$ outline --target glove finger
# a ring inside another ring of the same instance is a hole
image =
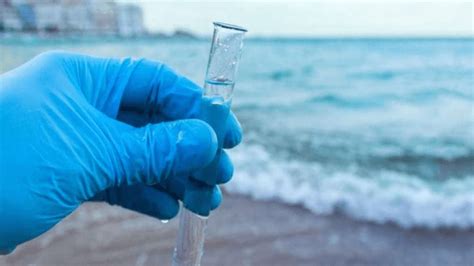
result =
[[[175,176],[169,178],[163,182],[159,184],[153,185],[153,187],[163,189],[165,190],[176,198],[182,201],[183,200],[186,187],[186,183],[188,182],[188,177],[184,176]]]
[[[220,189],[217,185],[211,186],[201,182],[193,180],[192,178],[182,176],[180,177],[175,177],[168,179],[165,186],[167,191],[175,197],[181,200],[186,208],[197,214],[204,216],[208,216],[210,211],[216,209],[220,204],[222,200],[222,193]],[[155,185],[155,187],[164,189],[161,185]]]
[[[233,148],[234,147],[238,145],[242,140],[243,131],[241,126],[238,120],[233,112],[231,111],[226,122],[226,131],[223,142],[223,147],[227,149]]]
[[[214,186],[213,189],[213,196],[211,197],[211,201],[210,206],[211,210],[213,210],[217,209],[220,205],[223,199],[222,191],[221,190],[219,186]]]
[[[123,94],[121,106],[123,110],[133,110],[147,114],[161,113],[166,119],[170,120],[190,118],[196,118],[199,112],[201,102],[202,92],[201,87],[176,72],[169,67],[161,63],[143,59],[134,62],[134,70],[128,81]]]
[[[197,214],[204,216],[208,216],[210,213],[210,211],[218,207],[222,200],[222,196],[220,188],[216,185],[210,186],[202,182],[193,180],[192,178],[189,178],[189,182],[187,183],[183,199],[183,203],[186,208]]]
[[[169,120],[173,119],[196,118],[199,112],[202,93],[202,89],[191,81],[180,75],[164,64],[146,59],[139,59],[125,58],[121,59],[113,58],[101,58],[66,52],[48,52],[47,57],[55,61],[62,66],[77,89],[81,91],[90,104],[108,116],[115,118],[120,110],[134,110],[149,116],[154,113],[160,113]]]
[[[222,184],[226,183],[230,181],[233,175],[234,168],[230,158],[224,150],[221,154],[220,160],[218,165],[217,178],[217,184]],[[171,192],[176,198],[183,199],[186,186],[189,181],[189,177],[181,176],[174,176],[167,179],[164,183],[164,188],[171,188]]]
[[[234,169],[234,167],[228,154],[224,151],[223,151],[219,159],[220,159],[218,166],[217,177],[216,184],[221,184],[226,183],[230,181],[233,175]]]
[[[91,200],[96,201],[105,201],[112,205],[118,205],[128,209],[160,219],[168,220],[176,216],[179,210],[179,203],[173,196],[161,189],[142,185],[136,185],[128,186],[124,185],[124,186],[110,188],[98,194]]]

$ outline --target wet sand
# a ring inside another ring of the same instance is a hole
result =
[[[274,202],[257,202],[245,197],[227,195],[221,208],[210,218],[203,265],[455,265],[474,265],[474,230],[465,231],[443,230],[436,231],[423,229],[404,230],[394,225],[380,225],[352,220],[340,215],[326,216],[319,216],[297,206],[290,206]],[[177,230],[178,218],[164,224],[155,219],[103,204],[86,204],[52,230],[38,238],[17,248],[15,252],[8,256],[0,256],[0,265],[170,265],[171,258]]]

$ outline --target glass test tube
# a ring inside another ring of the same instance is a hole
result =
[[[210,185],[214,184],[217,177],[217,166],[221,152],[227,117],[230,110],[231,101],[242,48],[244,35],[247,30],[239,26],[223,23],[214,22],[214,31],[205,80],[203,98],[201,112],[201,119],[205,120],[214,130],[218,138],[218,151],[213,161],[204,169],[195,174],[192,178]],[[199,265],[202,257],[207,220],[210,210],[208,209],[193,210],[201,215],[198,215],[185,208],[181,210],[178,236],[173,258],[173,265],[178,266],[191,265],[195,266]],[[186,208],[188,202],[203,200],[209,200],[212,195],[212,190],[207,193],[186,193],[183,202]]]

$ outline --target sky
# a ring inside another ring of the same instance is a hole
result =
[[[313,1],[268,1],[264,0],[248,1],[217,1],[141,0],[137,1],[127,0],[118,0],[122,2],[137,2],[143,7],[145,24],[149,30],[170,33],[178,29],[188,30],[200,35],[209,35],[212,30],[211,21],[221,21],[240,25],[249,29],[249,35],[256,36],[308,37],[329,36],[474,36],[473,29],[473,19],[474,7],[471,1],[443,0],[433,0],[429,2],[382,0],[375,2],[345,1],[337,0],[329,2]]]

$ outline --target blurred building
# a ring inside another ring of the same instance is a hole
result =
[[[119,30],[117,24],[117,4],[113,2],[103,1],[94,1],[94,3],[89,5],[90,14],[90,18],[93,22],[92,29],[95,33],[104,34],[118,34]]]
[[[64,31],[65,27],[63,15],[64,8],[58,1],[54,0],[39,0],[38,3],[31,5],[34,12],[35,24],[35,30],[42,32],[59,32]]]
[[[143,24],[143,12],[139,6],[132,4],[119,4],[112,1],[78,0],[0,0],[0,31],[31,31],[41,33],[45,32],[61,34],[76,33],[80,33],[84,35],[117,35],[126,37],[133,36],[138,36],[146,33]]]
[[[64,0],[63,2],[66,7],[63,11],[63,17],[66,30],[70,32],[90,32],[93,27],[93,22],[90,18],[90,5],[85,5],[83,0]]]
[[[143,20],[143,16],[142,9],[136,5],[130,4],[124,4],[118,6],[117,11],[117,25],[120,36],[138,36],[144,34]]]
[[[35,17],[34,12],[30,3],[26,0],[0,0],[0,29],[5,30],[19,31],[24,30],[34,30],[35,24]]]
[[[23,23],[16,11],[16,9],[11,6],[2,5],[0,9],[0,29],[3,30],[19,31],[23,29]]]

